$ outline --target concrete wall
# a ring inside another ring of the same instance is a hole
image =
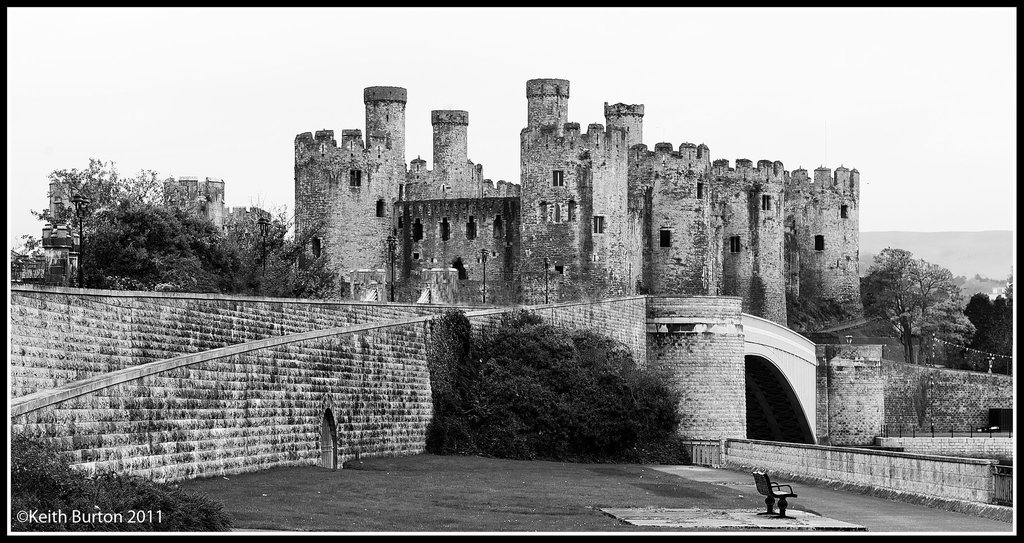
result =
[[[744,469],[762,468],[794,480],[813,480],[850,486],[883,489],[899,495],[913,495],[944,500],[959,500],[970,502],[991,503],[994,490],[992,467],[997,461],[866,450],[861,449],[729,439],[722,458],[726,466]]]
[[[983,434],[978,434],[974,437],[886,437],[879,437],[875,438],[875,444],[884,447],[897,447],[908,453],[977,458],[1014,458],[1014,439],[1007,437],[988,437]]]

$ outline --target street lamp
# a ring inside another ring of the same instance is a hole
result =
[[[481,261],[483,269],[482,277],[483,277],[482,299],[482,303],[486,304],[486,271],[487,253],[487,249],[481,249],[480,253],[481,255]]]
[[[79,225],[79,242],[78,275],[78,288],[84,288],[84,244],[83,221],[87,208],[90,203],[90,198],[78,192],[72,199]]]
[[[266,269],[266,238],[269,231],[270,221],[265,216],[261,216],[257,221],[262,239],[262,263],[263,275],[265,275]]]
[[[544,269],[545,291],[545,304],[548,304],[548,273],[549,261],[548,257],[543,257]]]
[[[389,235],[386,240],[390,265],[391,278],[390,285],[390,301],[394,302],[395,267],[395,263],[397,240],[393,235]]]

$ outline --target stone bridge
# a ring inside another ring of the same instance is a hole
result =
[[[43,438],[71,455],[74,464],[87,470],[116,469],[164,480],[237,473],[287,465],[319,465],[334,469],[351,458],[422,453],[432,410],[429,370],[426,361],[433,317],[455,306],[321,301],[194,294],[87,290],[13,285],[10,309],[10,416],[12,432]],[[739,297],[631,297],[527,307],[555,326],[590,329],[625,343],[639,363],[665,372],[667,381],[681,392],[679,434],[694,438],[746,438],[814,444],[824,434],[832,443],[871,443],[879,425],[920,407],[887,399],[890,388],[901,397],[924,381],[948,385],[958,396],[946,406],[935,392],[927,398],[938,411],[964,413],[964,390],[979,406],[1012,407],[1012,379],[974,378],[886,368],[860,345],[824,350],[782,326],[741,313]],[[499,324],[501,315],[515,308],[462,307],[476,331]]]

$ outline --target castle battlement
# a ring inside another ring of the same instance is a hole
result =
[[[564,79],[541,78],[528,80],[526,86],[526,94],[527,98],[539,96],[557,96],[569,98],[569,81]]]
[[[433,110],[431,113],[431,125],[442,124],[448,124],[469,125],[469,112],[462,110]]]
[[[364,89],[364,102],[372,102],[385,101],[407,103],[407,90],[401,87],[385,86],[375,86],[373,87],[368,87]]]
[[[562,301],[646,292],[657,295],[725,295],[742,297],[744,311],[785,323],[787,296],[818,297],[857,307],[859,287],[856,256],[859,171],[846,168],[786,171],[781,160],[713,159],[704,143],[643,142],[644,104],[603,102],[604,121],[584,124],[568,121],[569,80],[541,77],[526,81],[527,123],[520,133],[520,182],[492,181],[467,157],[469,110],[431,110],[433,160],[430,170],[424,158],[404,159],[406,89],[398,87],[365,87],[366,130],[342,130],[340,150],[334,151],[334,132],[325,130],[295,136],[296,233],[318,223],[329,225],[326,237],[315,244],[338,270],[379,269],[386,265],[385,239],[389,236],[400,238],[400,286],[414,289],[419,270],[450,265],[459,272],[452,285],[467,288],[483,274],[480,250],[489,252],[487,299],[534,302],[546,296]]]

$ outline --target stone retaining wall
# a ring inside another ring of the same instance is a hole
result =
[[[968,502],[991,503],[994,491],[992,467],[997,461],[849,448],[808,445],[749,440],[728,440],[723,460],[727,466],[749,469],[760,468],[781,474],[791,479],[810,479],[831,483],[889,490],[895,493],[913,495],[944,500],[959,500]]]

